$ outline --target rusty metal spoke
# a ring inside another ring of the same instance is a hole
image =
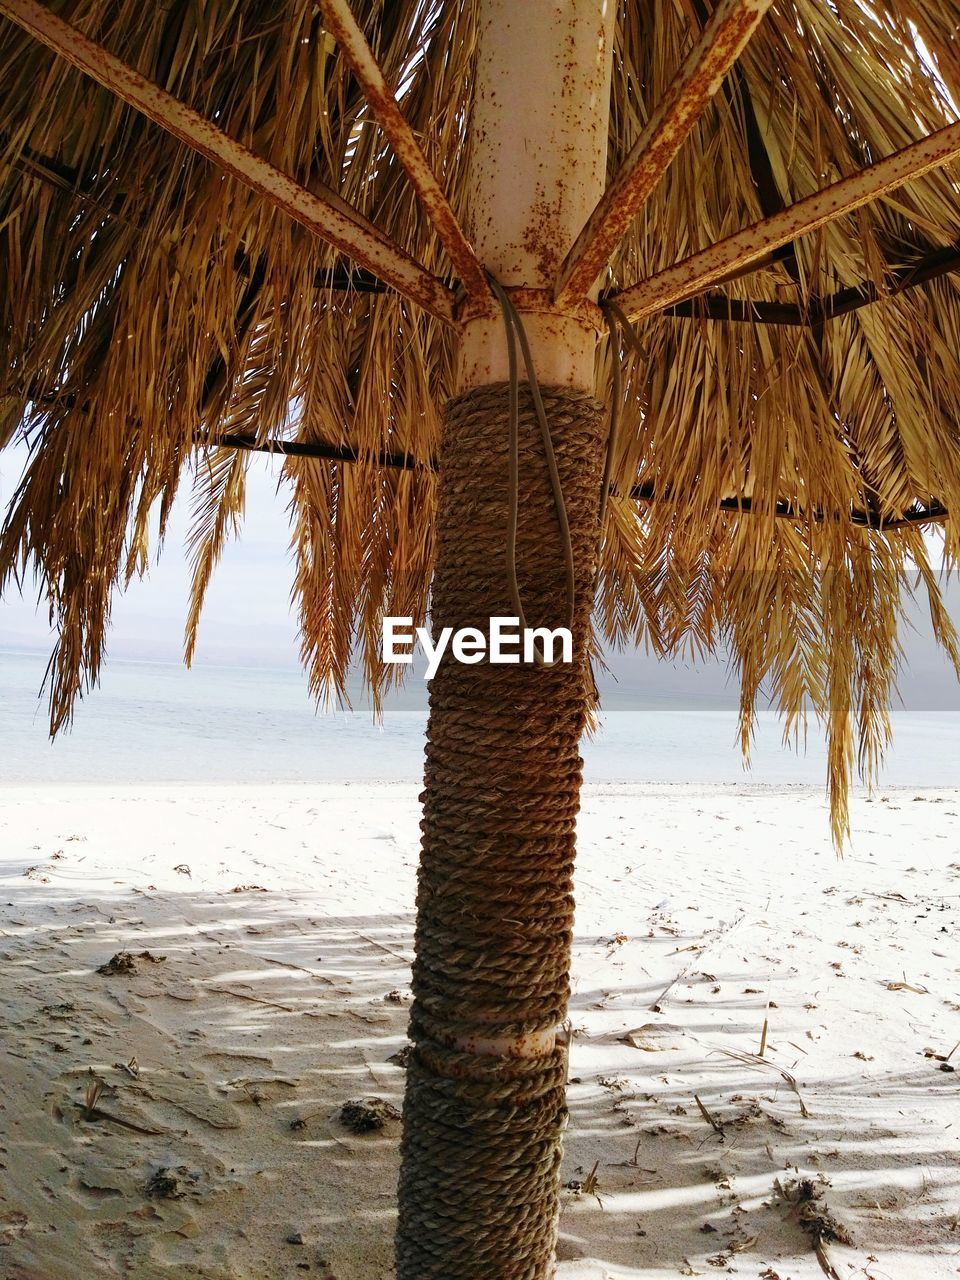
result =
[[[756,29],[772,0],[722,0],[703,30],[699,40],[684,61],[675,79],[615,178],[593,210],[561,266],[555,286],[555,296],[559,302],[586,296],[654,189]]]
[[[430,313],[449,323],[454,323],[453,292],[347,204],[331,189],[319,186],[311,192],[219,129],[216,125],[33,0],[0,0],[0,12],[137,111],[280,209],[319,238],[334,247]]]
[[[754,264],[775,248],[839,218],[960,156],[960,124],[952,124],[860,171],[805,198],[615,295],[617,302],[631,320],[639,319],[696,296],[731,272]]]
[[[445,248],[467,293],[472,297],[492,299],[483,267],[462,229],[447,198],[393,93],[387,84],[380,67],[346,0],[317,0],[327,30],[337,42],[357,80],[366,101],[418,195],[422,206]]]

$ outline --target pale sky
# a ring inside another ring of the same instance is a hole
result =
[[[285,491],[277,492],[278,461],[259,455],[250,460],[247,512],[240,540],[229,545],[208,592],[195,666],[211,663],[247,666],[292,667],[298,663],[297,628],[289,600],[293,576]],[[176,507],[165,550],[144,581],[136,581],[116,602],[108,655],[116,658],[180,662],[190,579],[184,547],[189,521],[189,488],[186,484]],[[602,680],[605,705],[612,708],[629,695],[682,696],[693,704],[736,701],[736,687],[719,660],[694,668],[686,663],[663,663],[640,652],[610,656],[613,675]],[[903,638],[909,664],[900,681],[905,707],[917,710],[960,710],[960,686],[933,642],[924,610],[916,613],[916,632]],[[44,617],[37,613],[34,599],[22,599],[10,591],[0,602],[0,648],[49,651],[53,642]],[[0,508],[5,509],[20,474],[25,454],[20,448],[0,454]],[[949,596],[953,618],[960,623],[960,584],[953,583]]]

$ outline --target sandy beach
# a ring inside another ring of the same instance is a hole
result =
[[[390,1275],[403,1062],[418,836],[417,787],[369,784],[240,788],[5,788],[0,795],[0,997],[4,1070],[0,1077],[0,1275],[6,1280],[130,1276],[140,1280],[287,1280],[379,1280]],[[960,1274],[960,1030],[960,790],[889,789],[853,799],[854,843],[840,862],[829,844],[825,799],[815,788],[592,786],[586,790],[581,830],[570,1032],[570,1123],[565,1145],[560,1280],[655,1279],[728,1273],[774,1280],[822,1277],[935,1280]],[[342,1122],[344,1103],[375,1101],[356,1113],[375,1127],[357,1133]]]

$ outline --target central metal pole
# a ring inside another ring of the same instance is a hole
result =
[[[573,919],[572,878],[582,765],[578,750],[586,716],[585,674],[597,546],[604,415],[593,394],[599,311],[587,298],[558,308],[552,287],[559,265],[600,194],[605,174],[613,0],[479,0],[482,26],[470,152],[468,227],[481,261],[508,291],[527,331],[549,425],[549,452],[528,389],[520,386],[514,469],[504,322],[477,303],[464,317],[458,393],[446,410],[439,456],[440,485],[431,602],[432,626],[488,630],[492,617],[516,614],[511,578],[530,626],[565,625],[564,601],[572,598],[573,662],[470,665],[444,658],[431,683],[417,905],[417,924],[397,1233],[397,1280],[545,1280],[554,1273],[567,1058],[556,1031],[566,1014]],[[516,531],[508,566],[508,527]]]
[[[511,0],[482,0],[468,186],[467,229],[482,263],[512,295],[523,318],[540,384],[593,393],[599,312],[591,302],[557,308],[550,293],[564,255],[605,188],[615,0],[601,0],[596,6],[576,0],[530,0],[521,7]],[[507,380],[508,359],[502,318],[482,315],[465,323],[459,368],[460,393]],[[495,1038],[471,1041],[475,1051],[530,1056],[553,1051],[555,1028],[506,1041]]]
[[[535,291],[514,299],[524,318],[541,384],[594,392],[598,314],[589,304],[555,308],[549,296],[563,258],[604,191],[606,178],[615,0],[480,0],[480,25],[468,177],[467,230],[481,262],[505,286]],[[506,350],[501,321],[487,316],[466,322],[461,347],[460,392],[507,378]]]

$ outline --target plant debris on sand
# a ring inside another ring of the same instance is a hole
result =
[[[134,975],[139,972],[136,961],[141,960],[151,963],[159,963],[165,960],[166,956],[156,956],[146,949],[135,955],[125,951],[117,952],[105,963],[97,968],[98,973],[107,976],[122,974]]]
[[[400,1112],[391,1103],[375,1097],[364,1100],[351,1100],[344,1104],[338,1114],[339,1121],[352,1132],[359,1134],[382,1129],[388,1120],[400,1120]]]
[[[177,1177],[166,1167],[161,1167],[154,1172],[148,1180],[144,1189],[147,1197],[157,1199],[169,1199],[178,1198],[182,1194]]]
[[[776,1179],[775,1185],[781,1197],[791,1205],[793,1215],[804,1231],[817,1241],[834,1242],[850,1246],[853,1242],[850,1232],[834,1215],[825,1202],[825,1190],[830,1184],[822,1177],[815,1179],[804,1177],[785,1182]]]
[[[791,1205],[791,1215],[802,1229],[811,1239],[821,1270],[832,1280],[839,1280],[839,1275],[828,1255],[826,1247],[830,1242],[850,1246],[854,1243],[851,1233],[836,1217],[826,1204],[824,1191],[830,1184],[822,1175],[817,1178],[802,1177],[786,1182],[775,1180],[775,1188],[782,1198]]]

